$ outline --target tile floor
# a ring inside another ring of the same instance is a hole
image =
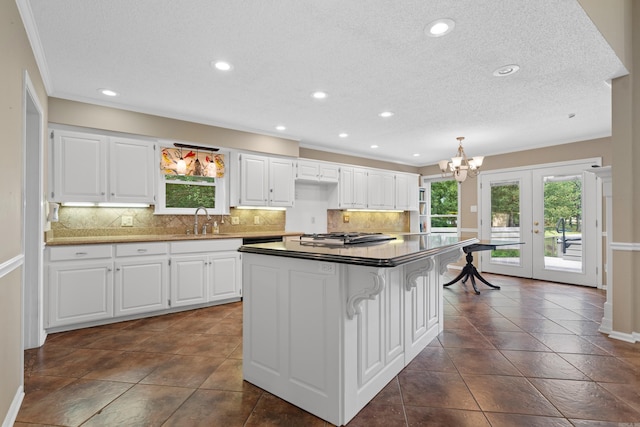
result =
[[[630,344],[610,339],[597,331],[603,312],[604,293],[594,289],[507,277],[486,275],[503,289],[493,291],[481,285],[481,296],[459,283],[444,290],[445,330],[350,422],[348,426],[588,426],[640,425],[640,343]],[[25,398],[15,426],[32,425],[87,426],[325,426],[329,424],[242,380],[242,304],[232,304],[50,335],[42,348],[25,351]]]

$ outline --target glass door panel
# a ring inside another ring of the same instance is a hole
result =
[[[527,189],[530,185],[530,172],[497,173],[481,175],[482,215],[482,239],[494,242],[510,242],[525,243],[498,247],[497,250],[480,253],[482,269],[484,271],[496,273],[527,276],[531,274],[530,249],[531,229],[527,226],[530,222],[530,200],[526,196]]]

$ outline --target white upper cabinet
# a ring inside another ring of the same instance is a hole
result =
[[[339,180],[339,165],[317,161],[300,159],[297,162],[297,170],[296,179],[304,181],[324,183],[337,183]]]
[[[388,209],[390,210],[395,208],[395,176],[392,172],[388,172],[383,170],[370,170],[368,173],[368,198],[367,203],[369,209],[378,209],[383,210]]]
[[[98,135],[56,130],[53,132],[52,149],[52,156],[53,162],[51,166],[52,182],[51,200],[62,202],[105,202],[107,198],[107,137]]]
[[[342,209],[346,208],[363,209],[367,209],[367,169],[354,167],[342,166],[340,169],[340,179],[337,191],[333,192],[334,196],[337,192],[337,201],[334,197],[330,202],[331,208],[338,208]]]
[[[154,203],[154,145],[149,142],[122,138],[111,138],[109,144],[110,151],[109,156],[109,198],[111,202],[121,202]]]
[[[250,154],[240,154],[238,161],[239,173],[237,182],[231,187],[238,190],[236,195],[232,190],[231,205],[287,207],[294,206],[294,163],[292,159],[282,158],[274,158]]]
[[[108,202],[131,203],[154,203],[154,149],[155,145],[151,142],[79,132],[55,129],[52,133],[52,163],[51,167],[52,183],[51,200],[61,202]]]
[[[417,191],[418,185],[418,176],[411,174],[395,174],[395,209],[403,210],[416,211],[418,210],[418,195]]]

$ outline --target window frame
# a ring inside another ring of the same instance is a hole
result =
[[[230,153],[226,151],[219,151],[215,154],[221,154],[225,156],[226,169],[224,177],[220,178],[215,178],[215,182],[210,183],[173,180],[167,181],[161,167],[161,155],[163,148],[174,148],[173,142],[169,143],[159,143],[159,150],[156,150],[156,162],[157,202],[154,208],[154,214],[167,215],[189,215],[194,213],[195,208],[176,208],[166,207],[166,184],[209,186],[215,188],[215,193],[216,207],[205,207],[210,215],[220,215],[229,214],[229,200],[228,196],[229,178],[229,174],[228,165],[230,157]]]
[[[460,235],[461,228],[460,225],[461,218],[460,214],[461,200],[461,183],[456,181],[453,177],[431,176],[425,176],[422,180],[422,186],[425,190],[426,212],[427,222],[426,233],[443,234],[455,234]],[[432,214],[431,210],[432,206],[431,204],[432,198],[431,183],[444,182],[445,181],[455,181],[457,190],[457,210],[456,215],[450,215]],[[444,218],[446,217],[455,217],[456,221],[456,227],[432,227],[432,218]]]

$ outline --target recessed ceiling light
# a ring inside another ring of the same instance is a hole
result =
[[[340,133],[338,136],[341,138],[347,138],[348,136],[348,134],[346,133]]]
[[[326,92],[321,91],[317,91],[313,93],[312,92],[312,97],[316,99],[324,99],[328,96]]]
[[[99,89],[99,92],[106,96],[114,97],[119,95],[118,94],[118,93],[110,89],[102,88],[104,89]]]
[[[441,37],[450,33],[455,27],[455,22],[451,19],[447,18],[443,18],[434,21],[428,24],[425,28],[425,32],[428,36],[433,37]]]
[[[374,149],[378,148],[380,146],[373,144],[375,145],[371,145],[371,148]]]
[[[516,73],[520,68],[519,66],[515,64],[510,64],[512,65],[507,65],[499,68],[494,71],[492,75],[499,77],[511,75]]]
[[[380,117],[386,118],[390,117],[394,115],[394,113],[390,111],[384,111],[379,114]]]
[[[414,153],[413,156],[416,157],[420,156],[420,154],[418,153]]]
[[[282,125],[278,125],[277,127],[276,125],[276,129],[279,131],[283,131],[286,130],[286,127]]]
[[[220,71],[229,71],[233,68],[232,67],[228,62],[222,61],[212,61],[211,63],[212,67],[213,67]]]

